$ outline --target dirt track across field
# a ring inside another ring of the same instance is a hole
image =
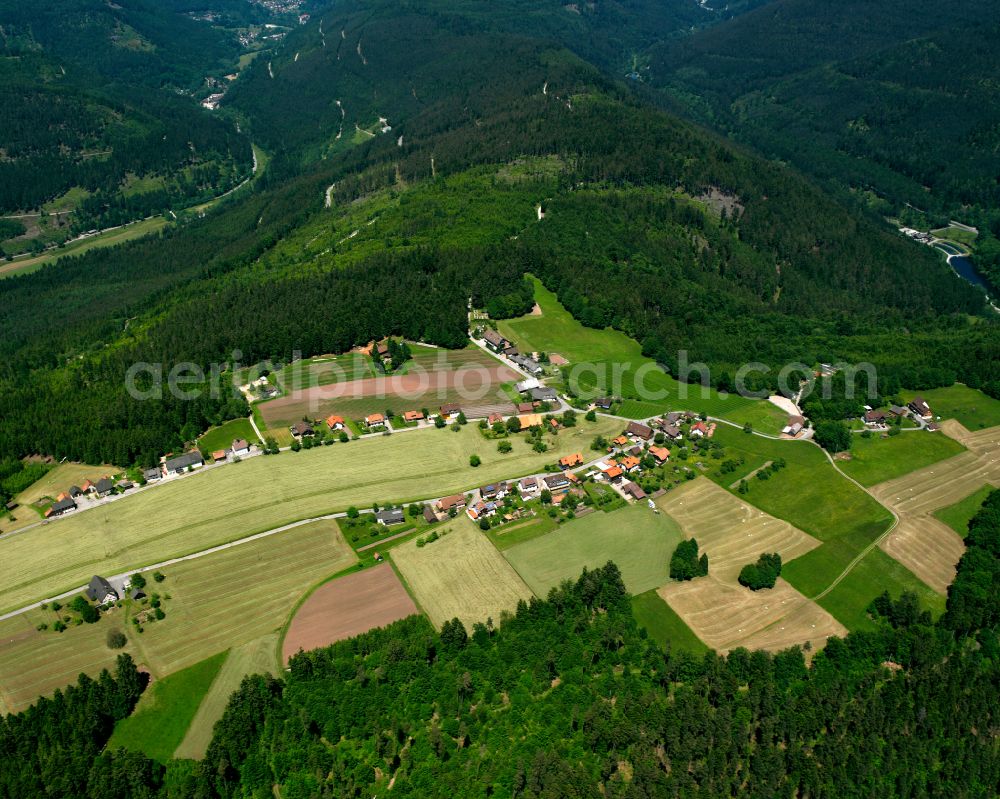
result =
[[[899,515],[899,524],[880,545],[885,552],[908,568],[935,591],[945,594],[955,575],[957,563],[964,551],[962,537],[932,515],[934,511],[958,502],[985,484],[1000,486],[1000,427],[971,432],[952,419],[942,425],[943,431],[967,447],[968,451],[898,478],[874,486],[870,492],[881,502]]]
[[[419,612],[389,564],[384,564],[330,581],[317,589],[301,606],[293,619],[283,643],[282,658],[285,663],[300,650],[316,649],[388,624]]]

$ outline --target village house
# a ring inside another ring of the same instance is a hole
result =
[[[534,408],[534,404],[530,402],[521,402],[516,405],[516,412],[519,414],[529,414],[533,412]]]
[[[783,434],[794,437],[800,434],[804,428],[805,422],[805,418],[799,415],[792,415],[788,417],[786,425],[782,430]]]
[[[154,482],[159,480],[164,476],[160,466],[152,467],[143,471],[143,478],[148,482]]]
[[[178,475],[183,473],[189,469],[196,469],[204,466],[204,460],[199,451],[194,451],[172,458],[167,459],[164,464],[164,469],[167,475]]]
[[[864,422],[867,426],[878,427],[885,425],[887,417],[886,411],[879,409],[870,409],[865,412],[864,417]]]
[[[532,377],[516,383],[515,387],[518,393],[527,394],[533,390],[540,387],[542,385],[537,378]]]
[[[44,515],[46,519],[60,516],[78,507],[75,501],[69,495],[57,500],[51,507],[46,510]]]
[[[69,488],[67,493],[70,497],[74,499],[78,498],[82,496],[84,492],[79,487],[74,485]]]
[[[365,427],[370,428],[380,425],[384,425],[386,420],[384,414],[379,413],[375,413],[365,417],[364,422]]]
[[[440,416],[447,421],[457,421],[458,417],[461,413],[461,407],[455,403],[447,403],[440,407]]]
[[[387,340],[378,343],[375,347],[375,353],[378,359],[384,364],[391,359]]]
[[[594,406],[603,410],[609,410],[612,406],[613,402],[612,398],[608,397],[600,397],[593,401]]]
[[[662,433],[663,431],[664,436],[672,440],[678,440],[682,437],[682,433],[679,427],[674,424],[668,423],[663,426]]]
[[[416,422],[420,421],[424,419],[424,415],[422,411],[416,410],[405,411],[403,417],[405,422],[409,423]]]
[[[543,481],[547,489],[551,492],[564,491],[570,486],[570,480],[568,476],[564,474],[557,474],[555,475],[550,475],[543,478]]]
[[[574,468],[583,464],[584,460],[582,454],[578,453],[573,453],[575,454],[567,455],[559,460],[559,467],[564,470]]]
[[[510,361],[529,374],[535,376],[541,375],[544,370],[541,364],[529,357],[523,355],[515,354],[510,357]]]
[[[94,486],[94,492],[99,499],[107,496],[113,492],[114,488],[114,484],[112,480],[106,477],[100,479]]]
[[[308,422],[300,421],[290,426],[290,430],[294,437],[301,439],[306,436],[314,436],[315,432],[313,426]]]
[[[436,523],[438,520],[437,514],[435,512],[431,504],[425,504],[423,508],[423,516],[426,522],[430,524]]]
[[[99,605],[106,605],[115,602],[119,599],[119,595],[108,580],[100,576],[94,575],[85,591],[87,598]]]
[[[640,466],[640,458],[633,456],[626,456],[619,464],[623,471],[627,473],[632,473],[639,470]]]
[[[918,396],[912,399],[908,404],[908,408],[917,416],[926,420],[932,419],[933,415],[930,406],[922,397]]]
[[[690,435],[693,437],[702,437],[706,435],[709,429],[703,421],[697,421],[690,427]]]
[[[610,483],[615,483],[622,479],[623,472],[621,467],[616,464],[610,466],[602,471],[602,474],[605,480]]]
[[[123,492],[130,490],[134,488],[134,484],[130,480],[124,479],[115,484],[115,488]]]
[[[483,333],[483,340],[489,350],[495,353],[500,353],[511,345],[511,342],[504,337],[498,332],[490,328],[486,328]]]
[[[521,479],[518,484],[519,493],[523,501],[528,501],[535,498],[539,495],[540,490],[537,478],[533,477],[529,477]]]
[[[399,508],[392,508],[378,511],[375,515],[377,523],[386,526],[396,525],[405,522],[403,511]]]
[[[346,423],[343,417],[333,414],[326,418],[325,423],[331,431],[338,431],[346,429]]]
[[[668,461],[670,456],[670,453],[668,449],[658,446],[651,446],[649,450],[650,455],[660,464],[662,464]]]
[[[646,498],[646,495],[643,489],[636,483],[632,481],[629,481],[622,486],[622,492],[636,501],[641,500]]]
[[[234,457],[244,457],[249,455],[251,451],[251,447],[248,441],[243,439],[238,439],[233,441],[231,451]]]
[[[509,493],[510,487],[506,481],[494,484],[490,484],[482,487],[478,490],[482,499],[489,500],[496,500],[503,499]]]
[[[890,405],[890,413],[898,417],[907,417],[909,414],[909,409],[905,407],[897,405]]]
[[[620,435],[612,440],[612,443],[615,447],[620,448],[624,447],[629,444],[629,440],[625,435]]]
[[[558,400],[558,395],[555,389],[547,386],[541,386],[530,391],[530,395],[533,401],[540,402],[554,402]]]
[[[210,454],[214,462],[225,462],[228,457],[228,450],[218,450]]]
[[[496,503],[489,501],[480,501],[475,503],[467,509],[467,515],[474,521],[482,518],[491,516],[495,514],[497,509]]]
[[[649,441],[653,436],[653,430],[647,425],[637,422],[631,422],[625,430],[625,435],[634,439],[639,439],[643,441]]]
[[[518,417],[522,430],[533,427],[541,426],[543,424],[544,420],[542,415],[537,413],[528,413],[530,414],[525,414]]]
[[[447,513],[453,509],[459,510],[465,507],[466,503],[466,497],[462,494],[457,494],[439,499],[436,504],[436,509],[441,513]]]
[[[493,426],[495,424],[504,422],[504,418],[502,414],[498,413],[491,413],[488,417],[487,422],[489,426]]]

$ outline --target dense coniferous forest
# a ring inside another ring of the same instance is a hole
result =
[[[204,91],[205,79],[232,67],[240,51],[234,33],[144,0],[130,0],[120,5],[84,0],[45,4],[27,4],[5,0],[0,3],[0,56],[0,138],[4,143],[4,157],[0,164],[0,213],[33,210],[75,188],[91,195],[77,204],[68,233],[117,225],[222,192],[250,171],[250,142],[237,132],[232,122],[218,119],[198,107],[195,94]],[[127,181],[142,178],[159,182],[161,187],[126,190]]]
[[[372,796],[391,788],[393,795],[431,797],[513,797],[936,796],[992,797],[1000,790],[1000,769],[995,732],[1000,719],[1000,593],[996,579],[1000,557],[1000,491],[993,492],[973,519],[944,616],[934,624],[912,596],[879,598],[870,609],[875,629],[833,639],[810,660],[797,646],[776,654],[742,649],[698,657],[659,648],[636,625],[618,568],[610,563],[552,591],[546,601],[521,602],[515,614],[466,630],[456,618],[437,633],[425,619],[416,616],[330,647],[295,656],[284,679],[249,676],[231,699],[202,762],[174,761],[166,767],[124,751],[100,753],[112,723],[133,705],[141,684],[129,658],[120,658],[117,677],[89,681],[0,724],[0,795],[70,797],[267,797]]]
[[[288,138],[255,193],[152,239],[63,260],[56,268],[0,282],[0,453],[17,456],[37,453],[129,464],[175,448],[192,430],[246,410],[227,390],[199,403],[136,402],[125,392],[124,373],[135,361],[209,365],[340,351],[388,333],[458,347],[465,336],[465,297],[491,306],[497,316],[520,313],[524,272],[536,274],[585,325],[616,327],[642,342],[644,351],[676,373],[678,350],[711,365],[714,383],[728,389],[738,364],[758,359],[776,367],[761,383],[773,388],[777,367],[789,361],[870,361],[881,369],[884,393],[963,382],[1000,394],[1000,342],[996,325],[982,317],[983,296],[956,277],[936,255],[899,237],[877,220],[848,210],[792,171],[756,157],[653,108],[572,54],[545,42],[504,34],[469,16],[399,10],[399,20],[383,12],[355,34],[397,44],[395,48],[370,48],[367,64],[305,49],[321,24],[334,32],[356,13],[348,6],[296,31],[274,60],[278,78],[261,80],[255,67],[245,83],[262,112],[234,90],[233,103],[261,136],[296,103],[304,109],[298,138],[276,123],[274,145]],[[324,190],[331,185],[338,208],[386,190],[397,194],[422,185],[432,198],[435,180],[481,165],[500,165],[525,156],[557,156],[561,165],[545,221],[512,240],[502,228],[483,228],[476,244],[388,248],[360,263],[314,262],[269,255],[279,241],[323,212]],[[362,103],[373,89],[387,104],[400,93],[398,75],[410,75],[405,96],[422,98],[394,122],[394,131],[303,167],[303,159],[334,132],[321,114],[311,129],[309,93],[331,85],[345,89],[343,103]],[[460,59],[475,51],[479,64],[444,81],[443,62],[421,62],[430,45]],[[715,194],[728,202],[721,216],[696,198]],[[366,89],[351,94],[358,65],[365,68]],[[300,51],[294,70],[280,58]]]
[[[642,74],[645,88],[674,108],[772,156],[789,161],[860,206],[926,230],[946,226],[951,218],[978,226],[987,251],[977,262],[992,274],[996,267],[996,240],[1000,233],[1000,156],[998,152],[1000,113],[994,98],[998,77],[996,6],[987,0],[865,2],[858,0],[834,3],[809,0],[776,0],[737,18],[687,37],[664,40],[649,49]],[[993,274],[993,286],[1000,286],[1000,269]]]

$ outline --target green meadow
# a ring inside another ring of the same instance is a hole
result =
[[[804,441],[779,441],[748,434],[720,424],[714,438],[725,446],[727,459],[741,455],[746,462],[736,473],[722,474],[717,465],[708,476],[727,489],[742,475],[747,474],[769,461],[785,460],[787,466],[764,480],[749,478],[747,493],[737,496],[771,515],[785,520],[821,541],[823,545],[784,566],[782,574],[794,587],[807,596],[813,596],[826,588],[864,548],[885,531],[892,522],[892,515],[874,499],[835,470],[819,447]]]
[[[935,618],[941,615],[945,608],[945,597],[937,593],[889,555],[876,547],[864,557],[836,587],[816,602],[850,630],[874,628],[874,624],[865,611],[871,602],[884,591],[897,599],[904,591],[916,594],[922,609],[929,610]],[[787,577],[786,570],[810,556],[806,556],[783,567],[783,576]]]
[[[851,460],[839,462],[840,469],[865,486],[871,486],[906,474],[963,452],[966,447],[940,432],[934,433],[915,430],[884,438],[878,433],[869,438],[858,435],[852,435]]]
[[[738,409],[753,405],[759,402],[735,395],[724,396],[713,390],[678,382],[650,359],[642,355],[640,345],[624,333],[610,328],[600,330],[583,326],[560,303],[555,294],[547,290],[537,278],[532,277],[535,288],[535,299],[541,310],[541,315],[530,315],[498,322],[498,330],[524,351],[555,352],[569,360],[575,390],[582,396],[595,396],[609,392],[619,394],[625,401],[618,413],[631,418],[645,418],[667,411],[681,408],[723,417]]]
[[[979,510],[993,489],[991,485],[987,484],[982,486],[958,502],[946,507],[940,508],[932,513],[935,517],[949,526],[964,539],[968,532],[968,523]]]
[[[120,747],[131,751],[143,753],[149,757],[164,763],[171,759],[183,739],[203,700],[227,657],[228,652],[222,652],[152,683],[145,692],[131,715],[117,723],[108,745],[111,751]]]
[[[249,420],[244,418],[229,421],[208,431],[199,438],[197,443],[200,450],[209,453],[222,449],[230,449],[235,439],[244,439],[253,444],[258,443],[258,438]]]
[[[939,416],[943,419],[955,419],[971,431],[1000,425],[1000,400],[994,399],[980,391],[961,384],[957,383],[949,387],[932,389],[921,392],[904,392],[904,399],[908,402],[918,394],[926,400],[935,416]]]
[[[584,568],[594,569],[613,560],[620,568],[624,582],[630,593],[639,594],[663,585],[669,579],[668,568],[670,556],[683,535],[679,527],[667,514],[653,512],[643,503],[607,513],[598,511],[565,523],[554,531],[504,550],[503,554],[536,595],[544,597],[563,581],[576,579]]]
[[[704,654],[709,649],[691,630],[680,617],[659,595],[654,589],[632,597],[631,601],[633,613],[639,626],[646,630],[650,638],[665,649],[684,651],[696,655]]]

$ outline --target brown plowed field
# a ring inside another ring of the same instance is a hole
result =
[[[300,650],[316,649],[388,624],[419,612],[389,564],[383,564],[330,581],[319,588],[302,604],[293,619],[283,642],[282,656],[285,663]]]
[[[519,380],[522,376],[506,366],[475,365],[454,370],[431,371],[385,377],[365,378],[341,383],[298,390],[260,405],[261,414],[268,426],[278,426],[307,417],[316,418],[327,412],[337,411],[351,419],[370,408],[379,409],[402,406],[435,410],[442,404],[456,402],[462,405],[479,405],[510,401],[500,387],[502,383]]]

